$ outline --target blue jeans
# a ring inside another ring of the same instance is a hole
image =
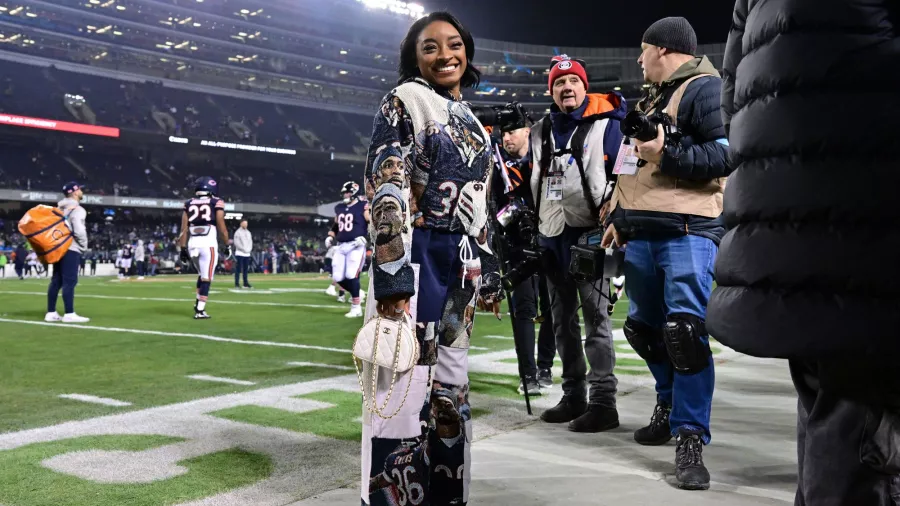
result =
[[[625,290],[630,302],[628,317],[649,326],[662,329],[668,316],[677,313],[686,313],[704,320],[714,280],[713,267],[718,248],[712,240],[698,236],[686,235],[677,238],[654,240],[634,240],[627,243],[625,261]],[[713,360],[710,355],[708,367],[699,373],[688,375],[676,372],[669,361],[647,365],[655,378],[659,403],[672,406],[670,426],[674,436],[680,428],[704,431],[703,440],[707,445],[710,440],[710,418],[715,379]],[[701,340],[708,344],[709,336],[702,336]]]
[[[240,256],[235,255],[236,264],[234,269],[235,281],[235,286],[239,286],[239,275],[242,274],[243,276],[243,286],[247,287],[250,286],[248,282],[248,272],[250,264],[250,257],[246,257]]]
[[[66,314],[74,313],[74,293],[78,280],[78,274],[80,266],[81,254],[70,250],[53,266],[52,278],[48,290],[48,312],[55,312],[59,293],[62,289],[65,309]]]

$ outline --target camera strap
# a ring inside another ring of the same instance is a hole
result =
[[[541,136],[541,156],[539,169],[540,173],[538,188],[535,203],[535,213],[540,222],[540,207],[543,194],[543,179],[549,173],[553,159],[557,156],[571,154],[577,165],[580,173],[582,190],[592,216],[599,219],[599,209],[594,202],[587,179],[583,161],[585,139],[590,131],[596,119],[588,119],[580,123],[572,134],[569,143],[570,148],[566,148],[554,151],[552,137],[552,123],[548,115],[543,122]]]
[[[575,159],[577,165],[579,169],[581,182],[583,193],[588,205],[592,217],[599,220],[599,209],[594,202],[587,178],[583,162],[584,142],[588,133],[593,125],[593,122],[585,124],[581,124],[572,135],[570,143],[572,155]]]

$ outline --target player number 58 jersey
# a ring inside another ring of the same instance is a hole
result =
[[[217,240],[216,217],[217,210],[225,210],[225,204],[223,200],[215,197],[197,197],[187,201],[184,207],[184,211],[187,215],[189,225],[188,232],[190,236],[189,243],[189,247],[199,247],[204,246],[217,247],[218,244]]]
[[[368,202],[362,200],[358,200],[351,205],[340,203],[335,206],[335,212],[338,229],[336,238],[338,243],[351,242],[358,237],[367,235],[367,225],[364,213],[368,206]]]

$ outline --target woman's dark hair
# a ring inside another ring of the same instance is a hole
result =
[[[437,21],[443,21],[449,23],[459,32],[465,47],[467,65],[460,82],[462,87],[475,88],[480,84],[481,72],[473,66],[474,48],[474,41],[471,34],[455,16],[445,11],[438,11],[429,14],[417,20],[409,29],[407,34],[401,43],[398,84],[402,83],[411,78],[421,77],[417,61],[416,42],[422,31],[431,23]]]

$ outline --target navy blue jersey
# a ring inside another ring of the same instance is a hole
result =
[[[365,219],[364,213],[368,208],[368,202],[362,200],[358,200],[350,205],[340,203],[335,206],[335,212],[337,227],[337,231],[336,240],[340,243],[353,241],[358,237],[367,235],[367,223]]]
[[[216,225],[216,213],[218,209],[224,211],[225,207],[224,201],[216,197],[196,197],[186,201],[183,211],[187,213],[189,224],[192,226]]]
[[[132,245],[128,244],[127,244],[123,246],[122,251],[122,258],[125,259],[129,259],[133,258],[134,254],[134,251]]]

